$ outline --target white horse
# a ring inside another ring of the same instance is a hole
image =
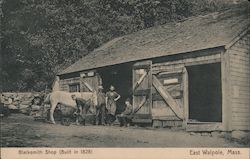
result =
[[[76,109],[76,104],[75,100],[72,99],[72,95],[74,95],[78,98],[81,98],[85,100],[91,100],[91,103],[92,101],[94,107],[98,106],[97,105],[97,93],[95,92],[70,92],[72,93],[61,91],[55,91],[51,93],[46,97],[44,103],[49,104],[50,104],[50,120],[54,125],[55,123],[54,116],[53,116],[55,108],[56,108],[57,104],[61,104],[66,106],[75,107]]]

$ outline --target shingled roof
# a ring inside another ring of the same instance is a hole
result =
[[[201,15],[196,17],[192,17],[180,22],[174,22],[159,26],[143,30],[127,35],[113,39],[95,50],[61,72],[59,75],[81,71],[112,65],[145,59],[169,55],[178,54],[204,49],[227,45],[243,31],[247,29],[249,25],[249,6],[247,3],[244,7],[237,7],[226,10],[205,15]]]

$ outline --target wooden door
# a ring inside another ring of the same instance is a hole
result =
[[[93,71],[88,71],[90,72],[83,72],[81,73],[80,84],[80,92],[92,92],[97,91],[98,87],[98,85],[103,84],[101,83],[101,79],[99,75],[99,74]]]
[[[151,123],[152,121],[151,117],[152,97],[151,93],[152,85],[152,72],[151,74],[152,61],[142,61],[144,62],[139,62],[133,65],[133,105],[134,117],[133,122],[140,123]]]
[[[165,122],[164,126],[177,126],[182,125],[182,123],[184,119],[184,88],[185,90],[184,83],[184,74],[185,72],[183,68],[178,68],[180,69],[170,70],[165,70],[159,71],[152,76],[152,82],[153,86],[152,93],[152,98],[153,102],[152,109],[152,117],[154,120],[158,120],[163,121]]]

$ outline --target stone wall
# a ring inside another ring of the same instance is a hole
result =
[[[1,93],[1,103],[5,103],[3,104],[8,107],[10,110],[23,113],[30,113],[30,112],[32,109],[35,110],[37,109],[38,110],[40,106],[43,99],[42,94],[37,92],[23,92],[19,93],[7,92],[3,92],[5,93]]]

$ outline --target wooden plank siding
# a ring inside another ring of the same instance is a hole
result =
[[[138,123],[150,123],[152,122],[151,117],[152,97],[151,89],[152,85],[152,79],[151,69],[152,61],[141,61],[143,62],[138,62],[133,65],[133,87],[132,85],[133,91],[133,105],[134,115],[133,122]]]
[[[229,64],[230,62],[229,71],[230,69],[229,77],[231,86],[230,87],[230,94],[232,109],[232,130],[250,130],[250,98],[249,100],[250,94],[250,46],[249,41],[250,35],[249,30],[243,37],[239,38],[239,40],[229,48],[228,48],[227,52],[229,55]]]
[[[188,113],[188,73],[185,67],[186,66],[198,65],[203,64],[216,63],[221,62],[221,49],[213,49],[215,50],[206,50],[190,53],[193,55],[186,58],[172,61],[168,61],[159,63],[153,63],[152,68],[152,73],[154,77],[157,77],[158,81],[161,83],[174,99],[181,107],[182,111],[182,119],[178,118],[177,116],[158,92],[154,87],[152,90],[153,99],[152,118],[154,119],[153,126],[160,126],[164,127],[171,126],[183,126],[186,130],[190,130],[194,131],[199,129],[202,126],[195,124],[195,125],[189,123],[190,127],[187,127]],[[213,123],[208,126],[205,124],[201,124],[206,126],[204,129],[208,130],[221,129],[221,125],[220,123],[215,126]],[[164,81],[169,79],[179,79],[175,82],[168,84],[164,85]],[[211,129],[207,129],[207,127],[211,127]],[[209,51],[209,54],[205,54]]]
[[[172,97],[169,92],[168,92],[157,78],[154,74],[153,79],[153,84],[155,88],[156,88],[159,93],[164,99],[168,105],[173,111],[176,115],[178,117],[181,119],[185,118],[183,116],[183,112],[176,100],[173,98]]]
[[[221,54],[221,77],[222,95],[222,130],[224,131],[228,131],[232,130],[232,108],[230,100],[230,93],[231,81],[229,78],[229,72],[230,66],[229,59],[229,55],[225,49]]]
[[[97,91],[98,87],[99,83],[100,85],[100,80],[98,76],[94,75],[96,76],[86,77],[81,77],[79,81],[80,81],[80,88],[81,92],[90,92]]]
[[[69,86],[73,84],[79,84],[80,86],[80,92],[86,92],[93,91],[97,91],[98,87],[98,85],[102,84],[102,81],[99,74],[94,70],[91,71],[85,71],[81,72],[77,75],[73,77],[68,78],[64,78],[60,79],[59,83],[61,92],[62,91],[65,91],[69,92],[70,91]],[[79,75],[81,74],[84,74],[84,76]]]
[[[153,64],[153,71],[156,71],[161,69],[165,69],[166,65],[167,66],[171,67],[170,66],[178,68],[184,66],[203,64],[209,63],[213,63],[220,62],[221,55],[220,52],[221,51],[215,50],[215,52],[210,51],[209,53],[213,54],[211,55],[207,55],[205,56],[201,54],[202,55],[194,55],[197,53],[193,52],[194,57],[195,56],[197,57],[181,59],[181,60],[170,61],[162,63],[157,63]],[[206,50],[203,51],[206,52]]]
[[[161,83],[161,86],[164,91],[168,91],[170,95],[174,100],[178,106],[182,111],[178,113],[181,114],[182,118],[184,118],[183,107],[183,89],[182,82],[183,84],[182,75],[182,71],[184,67],[183,63],[173,61],[174,63],[170,62],[158,63],[153,64],[152,70],[153,70],[154,77],[157,77],[158,82]],[[182,126],[183,124],[183,120],[179,118],[167,103],[160,93],[159,93],[155,87],[154,86],[152,90],[153,98],[153,106],[152,110],[153,126],[156,127],[158,126],[163,127],[175,127]],[[171,81],[169,84],[169,80],[174,80],[175,82]]]
[[[60,87],[60,90],[63,91],[67,91],[68,93],[69,89],[69,85],[71,84],[80,83],[80,77],[75,77],[71,78],[65,79],[60,79],[59,83]]]

